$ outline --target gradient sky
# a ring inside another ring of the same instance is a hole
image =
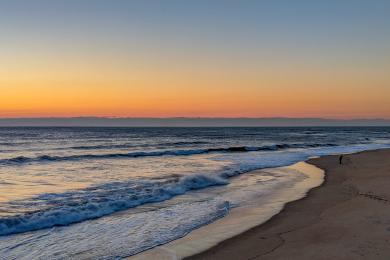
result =
[[[119,0],[33,0],[0,0],[0,117],[94,116],[165,117],[177,116],[204,117],[271,117],[390,118],[390,0],[331,0],[325,1],[307,0],[241,1],[133,0],[129,1]]]

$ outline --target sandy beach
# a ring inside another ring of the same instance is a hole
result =
[[[187,258],[188,259],[390,259],[390,150],[369,151],[344,156],[342,165],[339,165],[339,156],[327,156],[309,160],[310,163],[326,171],[325,181],[322,186],[312,189],[306,197],[298,201],[288,203],[281,213],[277,214],[269,221],[246,232],[227,240],[200,254]]]

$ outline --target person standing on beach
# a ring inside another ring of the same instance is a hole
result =
[[[340,155],[339,158],[339,163],[341,166],[342,163],[343,155]]]

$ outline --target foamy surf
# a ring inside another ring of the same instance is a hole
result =
[[[214,200],[178,204],[161,208],[152,205],[142,212],[117,215],[77,224],[67,227],[59,227],[5,237],[0,237],[0,248],[1,256],[5,259],[116,259],[136,254],[140,252],[182,237],[194,229],[207,224],[226,215],[229,209],[229,203],[222,201]],[[187,213],[191,212],[190,219]]]
[[[175,260],[180,259],[197,254],[206,250],[229,238],[233,237],[265,222],[281,211],[286,203],[303,198],[311,188],[320,186],[324,180],[324,171],[303,161],[290,166],[280,168],[266,169],[265,171],[276,173],[285,172],[292,174],[302,174],[306,177],[297,182],[291,183],[282,189],[278,189],[272,193],[261,196],[251,197],[245,204],[243,203],[238,207],[232,209],[227,216],[212,223],[193,231],[185,237],[179,239],[127,258],[130,260],[139,260],[170,259]]]
[[[0,143],[13,144],[4,146],[0,153],[0,236],[0,254],[12,259],[73,258],[88,258],[111,259],[135,254],[195,232],[200,227],[227,216],[234,215],[237,209],[250,208],[247,202],[263,201],[267,206],[280,199],[277,194],[311,178],[298,171],[268,170],[272,168],[293,164],[313,156],[353,152],[389,147],[390,130],[380,128],[376,129],[306,129],[302,128],[292,129],[279,128],[269,129],[246,128],[202,129],[82,129],[49,129],[0,129]],[[253,170],[266,168],[267,170],[253,172]]]
[[[115,259],[133,255],[137,258],[144,259],[153,259],[160,254],[161,246],[140,255],[135,255],[141,252],[161,245],[179,259],[184,256],[190,255],[213,245],[222,239],[240,232],[267,219],[278,212],[286,202],[300,198],[308,189],[319,184],[322,179],[321,171],[317,175],[301,170],[299,166],[261,170],[242,175],[231,180],[230,187],[224,186],[194,191],[162,203],[153,203],[112,215],[64,227],[57,227],[8,236],[0,237],[0,252],[8,259],[63,259],[67,258],[88,259],[94,258],[105,259]],[[89,241],[86,243],[80,243],[76,241]]]
[[[90,187],[86,189],[63,193],[44,194],[32,198],[28,201],[23,200],[19,201],[14,201],[11,206],[28,208],[32,203],[36,210],[30,213],[9,216],[0,218],[0,236],[48,228],[55,226],[63,226],[83,221],[100,217],[148,203],[159,202],[167,200],[175,196],[183,194],[191,190],[201,189],[206,187],[227,184],[227,180],[217,177],[207,176],[198,174],[198,175],[167,179],[163,181],[131,181],[119,183],[107,183],[103,185]]]
[[[35,157],[30,157],[20,156],[4,159],[0,159],[0,165],[20,165],[29,163],[50,162],[72,161],[95,160],[101,160],[131,158],[153,157],[166,156],[187,156],[214,153],[229,153],[261,151],[274,151],[292,148],[300,148],[325,147],[331,147],[338,146],[335,144],[274,144],[276,145],[262,146],[259,147],[249,146],[218,147],[201,149],[190,149],[170,150],[154,151],[142,152],[120,153],[96,154],[73,154],[64,156],[52,155],[42,155]],[[79,145],[76,149],[85,150],[95,149],[93,150],[103,149],[102,146],[88,146],[80,147]],[[111,148],[118,148],[118,146],[103,146],[104,149]],[[70,148],[75,149],[75,146]]]
[[[89,187],[84,189],[70,191],[63,193],[46,193],[33,197],[28,200],[15,200],[4,209],[11,212],[23,207],[26,213],[0,217],[0,236],[13,234],[72,224],[109,215],[113,213],[136,207],[145,204],[165,201],[193,190],[203,189],[209,187],[229,184],[229,178],[257,169],[275,167],[292,164],[306,159],[312,156],[319,156],[334,153],[348,153],[377,148],[382,145],[359,145],[361,146],[337,147],[314,149],[302,151],[259,154],[259,157],[254,157],[253,154],[247,155],[243,154],[239,156],[225,155],[221,157],[214,158],[214,160],[235,162],[212,174],[196,174],[185,176],[167,176],[163,179],[135,180],[106,183]]]

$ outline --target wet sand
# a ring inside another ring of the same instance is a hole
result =
[[[193,230],[188,234],[181,238],[143,252],[128,258],[134,260],[171,260],[182,259],[205,251],[228,239],[236,236],[252,228],[264,223],[282,210],[287,202],[304,198],[309,190],[322,184],[324,180],[324,171],[312,165],[303,162],[299,162],[289,166],[257,170],[241,175],[235,177],[234,179],[242,179],[249,175],[264,174],[263,172],[267,172],[267,174],[282,174],[301,176],[300,181],[287,183],[270,193],[258,193],[251,198],[247,197],[247,201],[238,207],[231,207],[228,215],[200,228]],[[260,190],[264,189],[262,182],[259,182],[256,188]],[[209,190],[217,189],[214,187]],[[199,192],[205,192],[206,189]]]
[[[339,156],[327,156],[309,160],[310,163],[326,171],[325,181],[322,186],[312,189],[306,197],[300,200],[288,203],[282,211],[263,224],[255,227],[239,235],[224,241],[202,253],[188,258],[192,260],[199,259],[390,259],[390,149],[370,151],[349,155],[344,155],[343,164],[339,165]]]

